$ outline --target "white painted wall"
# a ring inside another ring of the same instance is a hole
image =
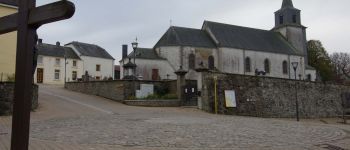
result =
[[[145,59],[141,59],[137,58],[136,61],[137,68],[136,69],[136,75],[138,76],[142,76],[142,79],[145,80],[152,80],[152,70],[154,69],[158,69],[159,71],[159,75],[161,79],[167,79],[167,75],[169,75],[169,79],[177,79],[177,77],[175,73],[174,74],[175,71],[171,66],[167,60],[159,60]],[[120,61],[121,71],[121,76],[123,79],[124,75],[123,61]],[[125,64],[129,62],[129,60],[128,59],[124,59]],[[134,63],[134,61],[132,58],[132,63]]]
[[[38,62],[37,69],[42,68],[44,72],[43,73],[43,83],[46,84],[64,84],[65,71],[65,67],[64,62],[65,62],[64,58],[45,56],[40,55],[37,57],[42,57],[42,63]],[[81,78],[83,74],[83,63],[81,60],[71,59],[67,59],[68,64],[66,66],[66,78],[67,82],[72,81],[72,73],[73,71],[77,71],[77,78]],[[60,70],[60,77],[57,81],[55,78],[55,70]],[[34,82],[37,83],[37,71],[35,71],[34,78]],[[60,64],[56,66],[56,58],[60,59]],[[73,60],[77,61],[77,65],[75,68],[73,65]]]
[[[114,77],[114,60],[101,58],[85,56],[80,56],[83,62],[83,71],[85,75],[85,71],[88,71],[89,75],[95,78],[96,77],[100,77],[100,79],[108,78],[110,77]],[[100,65],[100,71],[96,71],[96,65]]]

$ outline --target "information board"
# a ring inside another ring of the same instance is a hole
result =
[[[236,98],[235,91],[233,90],[225,90],[225,95],[226,107],[237,107]]]

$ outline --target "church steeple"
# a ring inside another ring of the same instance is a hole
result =
[[[294,8],[292,0],[283,0],[282,6],[281,9],[275,12],[275,28],[278,28],[282,26],[288,25],[301,26],[300,12],[301,11],[295,8]]]
[[[291,8],[294,8],[292,0],[283,0],[282,6],[282,10],[284,8],[289,8],[287,7]]]

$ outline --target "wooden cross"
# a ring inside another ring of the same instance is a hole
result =
[[[19,8],[18,13],[0,18],[0,34],[2,34],[18,30],[17,41],[16,68],[16,79],[14,96],[11,143],[11,150],[28,150],[29,142],[30,111],[31,109],[33,74],[33,62],[34,50],[36,42],[36,30],[42,25],[72,17],[75,11],[74,3],[64,0],[38,7],[36,7],[36,0],[19,0]]]

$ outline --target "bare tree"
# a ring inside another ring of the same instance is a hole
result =
[[[350,79],[350,54],[346,53],[336,52],[337,53],[333,53],[330,57],[331,61],[335,68],[335,71],[338,77],[345,77],[349,79]]]

